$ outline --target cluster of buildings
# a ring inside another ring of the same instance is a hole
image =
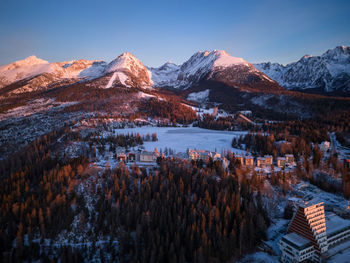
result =
[[[218,152],[213,152],[205,150],[188,150],[188,156],[189,160],[199,160],[208,161],[211,157],[214,161],[218,160],[221,160],[221,154],[217,153]]]
[[[262,168],[271,167],[274,163],[273,156],[269,155],[265,155],[264,157],[257,157],[255,161],[254,156],[248,156],[236,155],[235,158],[243,165],[247,167],[257,167]],[[223,161],[225,158],[218,153],[205,150],[189,150],[187,152],[189,160],[201,160],[206,161],[210,159],[211,157],[214,161],[219,160]],[[295,162],[293,154],[287,154],[283,157],[277,157],[276,163],[277,167],[282,168],[289,166],[295,166]]]
[[[159,153],[156,148],[155,151],[152,152],[148,151],[140,150],[129,152],[128,153],[121,149],[116,151],[116,159],[120,162],[137,162],[148,163],[152,163],[156,162],[157,158],[160,157],[160,153]]]
[[[276,163],[279,168],[284,168],[287,166],[294,166],[295,164],[294,156],[292,154],[288,154],[283,157],[277,157],[277,159]],[[268,167],[273,165],[273,157],[270,155],[266,155],[263,157],[257,157],[256,160],[256,166],[260,168],[263,168]],[[255,166],[254,157],[250,156],[235,156],[235,157],[241,164],[249,167],[253,167]]]
[[[326,215],[323,202],[317,203],[304,202],[298,206],[291,221],[287,230],[287,234],[282,237],[278,243],[281,252],[281,256],[280,260],[285,263],[298,262],[323,262],[330,256],[335,254],[344,247],[344,242],[349,242],[348,246],[350,247],[350,220],[346,220],[332,213]]]

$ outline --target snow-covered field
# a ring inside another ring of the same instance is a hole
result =
[[[248,133],[245,131],[238,131],[240,132],[208,130],[196,127],[190,127],[186,128],[182,127],[157,127],[147,126],[145,127],[118,129],[114,130],[115,134],[139,133],[141,135],[145,135],[155,133],[157,134],[158,141],[152,142],[144,142],[144,146],[146,150],[153,151],[155,147],[159,150],[161,149],[170,148],[176,151],[176,153],[181,152],[186,152],[187,149],[200,149],[221,152],[230,150],[235,153],[244,153],[245,151],[234,149],[231,146],[232,139]]]
[[[210,90],[208,89],[205,90],[200,92],[194,92],[189,94],[187,98],[189,100],[194,101],[203,102],[208,100]]]
[[[61,108],[76,104],[78,102],[57,102],[53,99],[37,99],[35,100],[29,101],[26,105],[20,106],[9,110],[8,112],[0,114],[0,121],[5,120],[10,118],[14,118],[23,117],[31,115],[38,113],[42,113],[47,111],[51,109],[61,109]]]

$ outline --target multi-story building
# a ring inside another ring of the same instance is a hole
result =
[[[277,157],[277,166],[280,168],[284,168],[286,164],[286,158],[284,157]]]
[[[281,258],[281,262],[302,262],[306,260],[314,262],[319,262],[328,257],[328,250],[333,248],[339,244],[350,238],[350,220],[345,220],[333,214],[325,216],[325,214],[323,202],[317,203],[309,203],[300,204],[296,210],[287,231],[286,235],[282,237],[278,244],[282,253]],[[335,254],[333,250],[331,254]]]
[[[245,159],[245,165],[248,166],[254,166],[254,158],[251,156],[246,156]]]
[[[257,160],[257,167],[264,168],[266,165],[266,161],[264,157],[258,157]]]
[[[294,232],[310,240],[313,244],[316,250],[319,254],[327,252],[328,248],[327,238],[326,233],[326,225],[324,209],[323,202],[316,204],[303,203],[299,206],[289,226],[287,233],[291,233]]]
[[[155,152],[153,152],[143,151],[142,153],[141,151],[140,158],[140,162],[156,162],[157,158],[157,156]]]
[[[283,236],[279,243],[280,250],[282,251],[281,260],[283,262],[301,262],[305,260],[311,259],[315,257],[315,250],[313,245],[311,241],[293,232]]]
[[[294,162],[294,155],[292,154],[287,154],[285,155],[286,161],[288,164],[293,164]]]
[[[219,160],[221,159],[221,155],[219,153],[207,151],[205,150],[189,150],[188,153],[189,159],[192,160],[202,160],[206,161],[210,159],[208,158],[212,158],[214,161]]]
[[[243,156],[235,156],[235,160],[236,158],[240,163],[242,166],[244,164],[243,160],[244,160]]]
[[[124,161],[125,162],[127,157],[125,153],[118,153],[117,156],[117,160],[120,162]]]
[[[265,160],[265,165],[268,166],[272,166],[273,162],[273,157],[270,155],[266,155],[264,156]]]

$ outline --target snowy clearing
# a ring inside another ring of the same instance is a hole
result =
[[[209,92],[210,90],[208,89],[200,92],[194,92],[189,94],[187,98],[187,100],[201,102],[207,101],[209,97]]]
[[[244,153],[245,151],[232,148],[231,143],[233,138],[248,133],[245,131],[223,131],[209,130],[196,127],[190,127],[186,128],[180,127],[156,127],[146,126],[148,127],[143,127],[120,129],[114,129],[115,134],[139,133],[141,135],[145,135],[155,133],[157,134],[158,141],[152,142],[144,142],[145,149],[152,151],[156,148],[159,150],[166,147],[175,150],[177,153],[182,152],[186,152],[187,149],[203,149],[213,151],[221,152],[229,150],[236,153]]]

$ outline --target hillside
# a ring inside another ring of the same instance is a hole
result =
[[[296,62],[285,65],[270,62],[264,63],[254,64],[256,68],[260,70],[280,84],[284,88],[295,90],[299,90],[317,93],[348,95],[350,94],[350,47],[339,46],[333,49],[330,49],[320,56],[306,55]]]

